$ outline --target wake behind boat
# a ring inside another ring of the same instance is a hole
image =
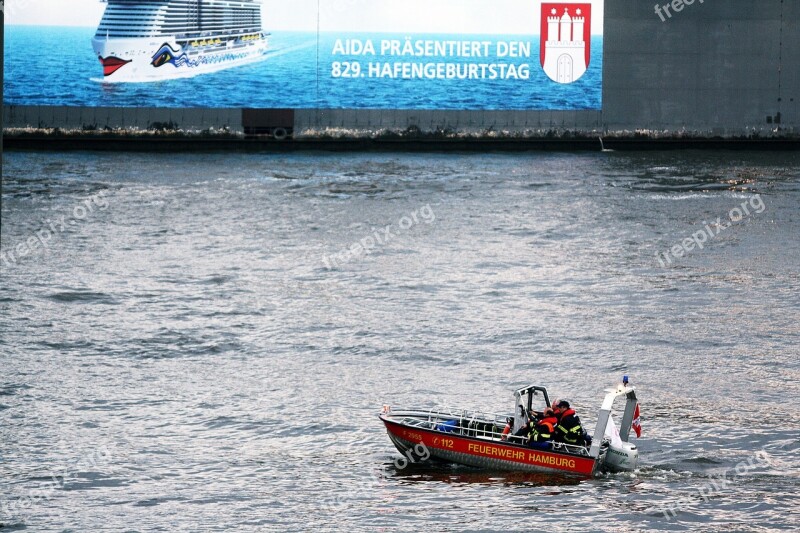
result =
[[[638,450],[628,439],[638,403],[634,387],[628,384],[627,376],[617,388],[608,391],[600,409],[596,426],[590,445],[573,445],[561,442],[551,442],[544,448],[529,447],[527,438],[512,434],[529,423],[534,398],[541,397],[545,407],[552,407],[546,387],[534,385],[515,391],[515,415],[494,415],[462,410],[392,409],[386,406],[380,416],[393,443],[400,452],[413,460],[421,448],[428,451],[425,456],[442,461],[476,467],[525,472],[553,473],[589,477],[600,471],[634,471],[638,464]],[[611,415],[614,400],[623,396],[626,400],[621,429],[617,434]],[[513,433],[504,434],[504,427],[513,420]]]
[[[186,77],[212,72],[261,60],[266,55],[268,34],[263,32],[260,3],[256,0],[100,0],[108,3],[92,43],[93,49],[103,68],[104,82],[144,82]]]

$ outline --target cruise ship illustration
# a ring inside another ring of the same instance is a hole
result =
[[[268,45],[268,35],[263,31],[260,0],[100,0],[107,4],[104,14],[92,42],[93,49],[103,67],[104,82],[144,82],[195,76],[261,60],[265,57]]]

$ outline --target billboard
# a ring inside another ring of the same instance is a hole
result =
[[[490,110],[592,110],[601,109],[604,0],[553,2],[528,0],[200,0],[9,0],[6,5],[5,78],[5,105],[29,105],[127,107],[418,109]]]

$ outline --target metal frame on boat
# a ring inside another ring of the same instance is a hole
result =
[[[534,398],[542,394],[544,406],[551,407],[550,398],[545,387],[534,385],[515,391],[515,412],[514,416],[483,413],[478,411],[439,409],[392,409],[386,406],[380,416],[394,445],[401,453],[410,457],[422,444],[430,453],[430,458],[475,467],[528,472],[555,473],[590,477],[600,470],[621,471],[633,471],[638,463],[638,449],[628,441],[637,401],[635,389],[625,380],[617,388],[608,390],[599,412],[591,446],[578,446],[554,442],[546,450],[527,446],[525,437],[517,437],[512,434],[528,422],[528,414],[532,411]],[[614,401],[622,396],[627,399],[618,438],[610,419]],[[513,417],[513,433],[506,435],[502,430]]]

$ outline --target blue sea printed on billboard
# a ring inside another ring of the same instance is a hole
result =
[[[10,0],[6,8],[5,105],[132,107],[426,109],[503,110],[560,110],[601,109],[602,100],[603,0],[552,2],[525,0],[229,0]]]

